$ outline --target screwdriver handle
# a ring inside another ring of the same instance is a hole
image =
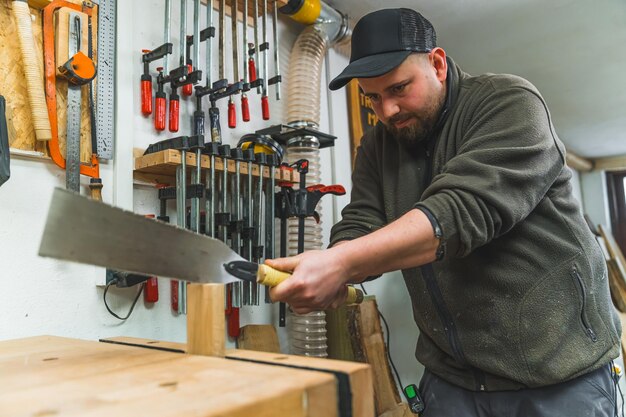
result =
[[[166,126],[166,100],[165,93],[160,93],[156,93],[155,101],[154,126],[157,131],[161,131],[165,130]]]
[[[287,272],[277,270],[265,264],[261,264],[258,268],[257,277],[257,282],[268,287],[274,287],[290,277],[292,275]],[[344,304],[358,304],[363,301],[364,295],[362,291],[349,285],[348,287],[348,294]]]
[[[211,133],[211,138],[212,142],[220,143],[222,142],[221,131],[220,121],[219,108],[214,106],[209,109],[209,118]]]
[[[184,96],[191,96],[193,93],[193,85],[191,84],[187,84],[182,87],[182,92]],[[189,72],[190,75],[193,70],[192,66],[191,64],[187,64],[188,74]]]
[[[152,114],[152,80],[150,75],[145,75],[145,74],[141,76],[141,110],[143,115],[148,116]]]
[[[231,95],[231,99],[229,100],[228,107],[228,124],[229,128],[236,128],[236,110],[234,101]]]
[[[262,102],[262,114],[263,120],[268,120],[270,119],[269,106],[268,96],[262,96],[261,100]]]
[[[245,123],[250,121],[250,117],[249,104],[247,95],[243,94],[241,101],[242,111],[242,119]]]
[[[169,111],[169,132],[177,132],[179,129],[179,106],[180,102],[179,97],[177,94],[172,93],[170,96]]]

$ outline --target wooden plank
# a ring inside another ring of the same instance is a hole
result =
[[[348,328],[348,306],[344,305],[336,309],[331,309],[326,311],[327,346],[328,344],[327,352],[330,359],[344,360],[351,361],[355,361],[351,337]]]
[[[261,363],[276,365],[285,367],[323,371],[346,377],[349,382],[351,393],[351,407],[353,416],[357,416],[370,417],[375,415],[373,385],[371,367],[366,364],[328,359],[290,355],[235,349],[226,351],[226,358]]]
[[[407,403],[399,403],[394,407],[388,410],[378,417],[412,417],[414,416]]]
[[[580,172],[591,172],[594,167],[593,161],[582,157],[570,151],[566,151],[566,164],[571,168]]]
[[[257,351],[280,353],[280,347],[277,333],[275,327],[272,325],[247,325],[242,327],[240,335],[237,341],[237,348],[242,349]]]
[[[599,158],[594,160],[594,170],[603,171],[617,171],[626,169],[626,155],[621,155],[619,156],[603,158]]]
[[[395,381],[393,377],[388,359],[387,347],[383,337],[375,296],[367,296],[363,302],[359,305],[344,306],[334,311],[327,312],[327,318],[331,318],[327,323],[329,343],[329,353],[334,359],[349,360],[367,363],[372,366],[374,385],[374,395],[377,415],[387,414],[391,415],[402,415],[404,411]]]
[[[307,398],[307,391],[324,394],[317,399],[324,403],[336,401],[333,378],[325,374],[208,357],[184,355],[94,342],[53,338],[25,338],[18,341],[0,342],[0,362],[12,364],[12,373],[0,372],[0,381],[4,388],[0,396],[0,409],[3,415],[18,416],[62,415],[67,416],[129,416],[149,415],[153,417],[189,415],[242,417],[251,415],[267,417],[276,415],[305,416],[323,416],[315,411],[318,407]],[[63,358],[55,361],[33,360],[33,350],[44,356],[65,352]],[[31,384],[43,371],[53,382]],[[19,382],[17,387],[8,382]],[[20,347],[26,353],[19,354]]]
[[[371,364],[374,382],[374,393],[377,416],[396,407],[401,401],[395,381],[392,374],[388,359],[387,347],[384,341],[376,300],[372,297],[365,300],[360,304],[352,306],[348,310],[348,325],[352,341],[355,360]]]
[[[77,349],[76,340],[49,336],[39,336],[30,338],[6,341],[0,342],[0,381],[14,390],[18,390],[36,386],[47,386],[57,384],[61,372],[65,379],[78,379],[94,375],[107,373],[122,368],[130,368],[148,363],[154,363],[162,361],[171,360],[170,356],[156,350],[144,354],[140,350],[134,351],[128,351],[123,357],[116,355],[120,350],[119,346],[108,347],[97,343],[82,345],[80,350]]]
[[[181,164],[182,160],[181,152],[177,150],[170,149],[146,155],[142,155],[135,158],[135,172],[146,174],[155,174],[161,176],[175,176],[177,166]],[[276,181],[283,181],[295,183],[299,182],[299,174],[285,170],[274,168]],[[186,161],[189,172],[196,166],[196,156],[194,152],[186,152]],[[211,164],[210,157],[206,155],[202,155],[201,160],[201,168],[206,169],[210,169]],[[224,162],[222,158],[215,157],[215,168],[218,173],[224,171]],[[236,173],[235,161],[231,160],[227,160],[228,173]],[[252,164],[252,175],[257,178],[260,174],[260,166],[257,164]],[[247,167],[247,163],[240,163],[240,175],[247,175],[248,171]],[[266,179],[270,177],[270,167],[263,167],[263,175]]]
[[[626,260],[619,247],[617,243],[614,239],[611,233],[607,231],[603,225],[599,225],[598,229],[601,235],[604,240],[610,259],[614,259],[616,263],[623,281],[626,283]]]
[[[223,357],[225,352],[225,322],[224,318],[225,300],[225,285],[221,284],[201,284],[191,283],[187,285],[187,350],[189,354]]]
[[[611,297],[613,301],[615,306],[618,310],[622,312],[626,312],[626,284],[623,279],[620,273],[618,265],[614,259],[608,259],[607,262],[608,274]]]
[[[309,357],[253,351],[240,349],[226,350],[226,359],[240,360],[298,369],[315,370],[335,374],[342,374],[349,382],[351,393],[350,397],[353,416],[371,417],[375,415],[373,385],[371,369],[369,365],[361,363]],[[162,347],[169,350],[186,351],[185,343],[159,342],[148,339],[125,337],[106,338],[105,341],[120,343],[141,347],[154,348]],[[330,416],[335,414],[329,414],[319,413],[310,416]],[[309,392],[309,399],[319,394]],[[332,411],[333,407],[327,407],[324,412]]]

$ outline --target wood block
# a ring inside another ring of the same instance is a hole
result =
[[[326,323],[328,342],[328,347],[327,352],[330,359],[344,360],[351,361],[355,361],[351,338],[348,327],[348,306],[344,305],[334,309],[326,310]]]
[[[324,415],[315,410],[322,408],[308,398],[308,392],[318,393],[317,401],[323,403],[336,402],[333,376],[321,373],[241,362],[209,357],[186,355],[94,342],[52,337],[38,337],[11,341],[0,342],[0,382],[5,387],[0,394],[0,411],[7,416],[29,416],[60,415],[69,417],[88,416],[110,416],[127,417],[145,415],[156,417],[187,415],[244,417],[252,415],[266,417],[279,415],[303,417]]]
[[[280,353],[280,347],[277,333],[275,327],[272,325],[246,325],[241,328],[241,333],[237,341],[237,348],[242,349],[257,351]]]
[[[395,408],[401,401],[395,381],[392,374],[388,359],[387,347],[384,342],[377,305],[375,298],[369,298],[358,305],[354,305],[348,311],[348,324],[353,341],[356,360],[371,364],[374,381],[374,393],[377,415],[382,414],[388,410]]]
[[[58,10],[56,14],[55,29],[55,55],[57,70],[57,76],[61,75],[57,68],[62,65],[68,61],[70,57],[69,52],[70,20],[70,14],[73,13],[80,15],[81,19],[81,30],[80,51],[87,55],[88,53],[88,16],[85,14],[66,7],[63,7]]]
[[[373,385],[371,367],[367,364],[319,358],[307,357],[236,349],[226,351],[226,358],[237,360],[276,365],[291,368],[314,370],[335,374],[340,394],[340,415],[348,415],[346,410],[351,410],[353,416],[359,416],[366,417],[375,416]]]
[[[414,416],[407,403],[398,403],[394,408],[390,409],[379,416],[380,417],[412,417]]]
[[[238,349],[226,351],[226,359],[265,364],[297,369],[314,370],[332,374],[335,378],[336,385],[335,389],[339,391],[338,399],[340,406],[348,407],[353,416],[371,417],[375,415],[373,385],[371,369],[369,365],[360,363],[308,357],[254,351]],[[161,348],[172,351],[186,352],[186,345],[182,343],[162,342],[146,339],[126,337],[116,337],[102,340],[108,342],[155,349]],[[336,403],[324,404],[321,410],[310,411],[309,417],[318,417],[333,416]],[[308,390],[308,396],[310,400],[322,394]]]
[[[374,393],[377,416],[392,410],[401,413],[397,410],[401,401],[388,359],[387,347],[384,340],[376,301],[374,296],[367,296],[362,304],[356,305],[344,306],[336,310],[327,312],[327,319],[329,353],[334,359],[349,360],[367,363],[372,366],[374,385]]]
[[[200,355],[223,357],[225,352],[225,321],[224,317],[225,303],[225,286],[222,284],[203,284],[189,283],[187,289],[187,352],[191,354]]]

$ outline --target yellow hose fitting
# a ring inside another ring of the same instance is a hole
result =
[[[298,10],[294,13],[290,14],[290,17],[294,20],[305,25],[310,25],[315,23],[319,17],[321,12],[321,0],[304,0],[302,4]]]

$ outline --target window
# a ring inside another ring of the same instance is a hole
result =
[[[611,220],[612,233],[614,237],[621,249],[622,253],[626,254],[626,171],[619,172],[607,172],[607,182],[609,194],[609,205]]]

